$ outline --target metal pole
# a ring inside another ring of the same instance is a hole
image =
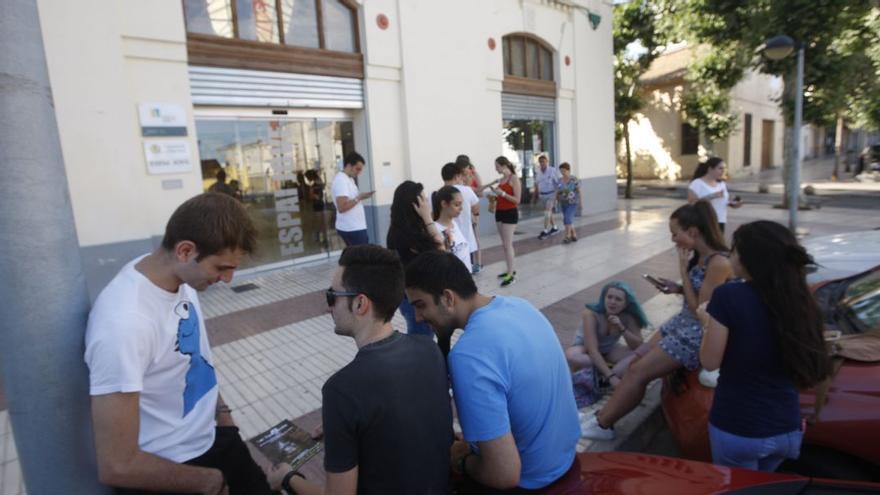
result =
[[[793,131],[794,149],[794,160],[792,169],[790,175],[791,180],[789,194],[789,226],[792,233],[797,234],[799,200],[800,198],[800,178],[802,158],[802,151],[801,134],[803,107],[804,50],[802,44],[798,50],[795,107]]]
[[[13,433],[28,494],[110,494],[97,480],[92,428],[90,419],[87,369],[83,361],[83,338],[89,306],[56,122],[36,0],[0,0],[0,46],[4,47],[0,62],[0,211],[0,321],[0,358]]]

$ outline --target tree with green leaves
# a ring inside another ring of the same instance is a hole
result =
[[[665,43],[664,31],[660,28],[662,16],[654,3],[647,0],[633,0],[628,3],[615,6],[613,22],[613,40],[614,60],[616,140],[624,139],[626,155],[626,180],[625,198],[632,198],[632,159],[628,124],[645,104],[639,89],[639,79],[658,55]]]
[[[779,61],[771,60],[756,52],[767,39],[779,34],[788,34],[805,48],[804,95],[804,121],[820,125],[829,125],[841,119],[876,128],[879,123],[880,93],[878,83],[880,76],[880,25],[877,0],[664,0],[664,5],[671,13],[674,34],[692,44],[708,47],[708,54],[689,68],[688,79],[692,88],[683,105],[688,120],[699,127],[711,141],[724,139],[734,130],[737,117],[729,111],[729,92],[743,77],[747,69],[755,68],[764,73],[781,76],[783,80],[782,107],[785,124],[784,174],[786,178],[796,162],[792,132],[796,78],[796,56],[791,56]],[[786,199],[790,185],[786,179]]]

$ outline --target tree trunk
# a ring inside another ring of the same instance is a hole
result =
[[[839,178],[838,174],[839,172],[839,166],[842,160],[846,161],[844,156],[843,158],[844,148],[844,120],[840,112],[838,112],[837,117],[835,139],[835,156],[834,167],[832,175],[832,180],[837,181]]]
[[[632,163],[630,141],[629,131],[628,128],[629,120],[626,120],[623,124],[623,131],[625,144],[626,160],[626,178],[625,199],[632,199]]]

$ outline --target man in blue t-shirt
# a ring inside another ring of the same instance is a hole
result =
[[[470,273],[462,262],[450,253],[435,251],[420,254],[408,266],[406,272],[406,292],[419,321],[427,321],[440,338],[450,335],[457,327],[465,331],[452,349],[448,361],[456,406],[465,441],[456,441],[451,452],[452,468],[488,489],[542,488],[554,483],[572,467],[580,431],[569,371],[561,346],[550,323],[539,311],[522,298],[479,295]]]

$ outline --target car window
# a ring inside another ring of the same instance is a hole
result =
[[[880,270],[875,270],[852,281],[846,289],[840,301],[840,306],[843,311],[846,323],[858,333],[862,333],[874,330],[880,330]]]

